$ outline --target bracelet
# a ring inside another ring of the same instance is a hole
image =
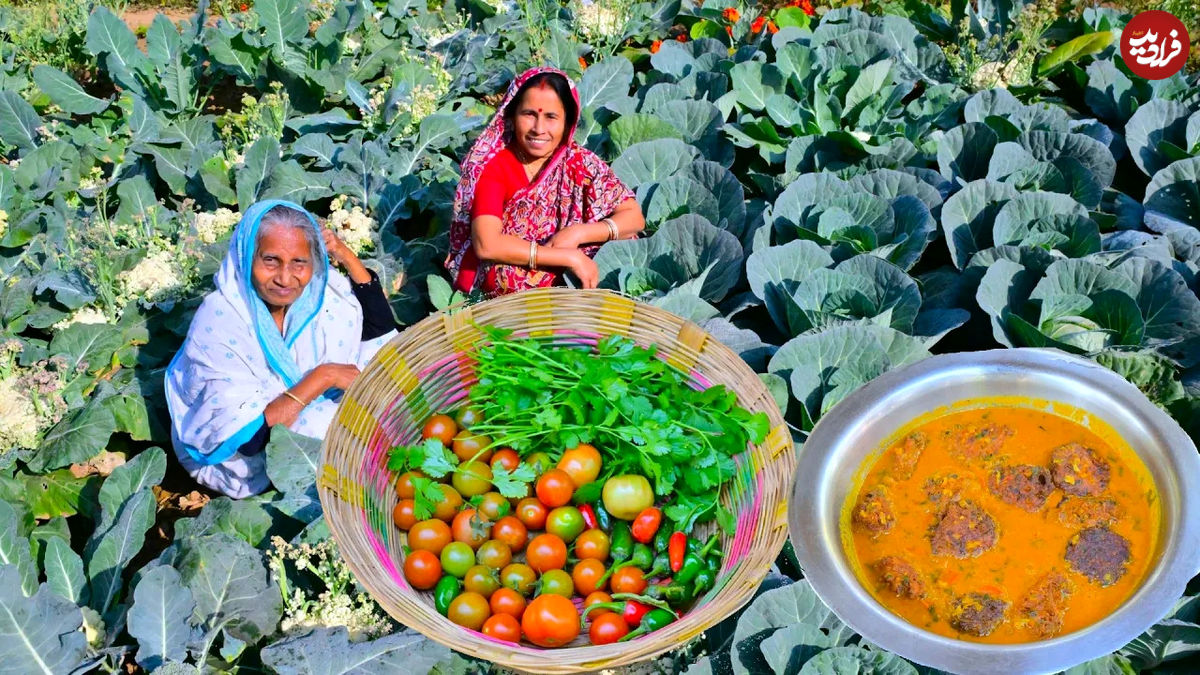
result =
[[[609,241],[617,239],[619,236],[619,231],[615,222],[611,217],[603,219],[603,222],[607,224],[609,232]]]
[[[529,264],[530,269],[535,270],[537,269],[537,243],[535,239],[534,241],[530,241]]]
[[[286,390],[282,393],[292,399],[298,403],[303,407],[307,407],[307,403],[306,403],[301,399],[288,390]]]

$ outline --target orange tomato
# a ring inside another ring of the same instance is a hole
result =
[[[602,562],[608,559],[610,548],[610,537],[601,529],[592,529],[581,533],[575,541],[575,556],[581,559],[594,559]]]
[[[516,517],[530,530],[539,530],[544,528],[548,512],[546,506],[536,498],[532,497],[528,497],[519,502],[516,509]]]
[[[428,550],[415,550],[406,557],[404,564],[405,577],[413,587],[422,590],[427,590],[433,588],[441,577],[442,571],[439,557]]]
[[[603,590],[604,584],[600,581],[606,570],[605,565],[597,559],[584,559],[577,563],[572,572],[572,578],[576,591],[585,596],[599,590]]]
[[[525,637],[533,644],[544,647],[558,647],[569,643],[577,637],[580,631],[580,617],[572,601],[559,595],[548,594],[539,596],[530,603],[526,609],[521,622]]]
[[[557,464],[557,468],[568,474],[571,478],[575,486],[583,486],[596,480],[601,470],[602,461],[600,453],[594,446],[587,444],[581,444],[575,448],[565,451]]]
[[[457,425],[453,419],[446,415],[438,414],[430,417],[424,426],[422,432],[422,439],[437,438],[445,446],[449,447],[458,431]]]
[[[609,587],[613,593],[622,593],[641,594],[647,587],[647,583],[643,571],[635,567],[629,566],[617,570],[609,577]]]
[[[451,528],[445,522],[435,519],[430,519],[413,524],[408,533],[408,546],[414,550],[426,550],[436,555],[440,555],[441,551],[451,540]]]
[[[477,515],[477,511],[471,507],[459,512],[454,518],[451,527],[454,540],[468,544],[474,549],[479,549],[481,545],[489,539],[492,523],[485,518]]]
[[[526,609],[527,603],[524,597],[518,592],[510,588],[505,587],[497,590],[493,593],[490,599],[490,607],[493,615],[506,614],[518,619],[520,618]]]
[[[493,614],[483,624],[482,631],[485,635],[501,640],[509,642],[516,643],[520,641],[521,629],[521,625],[517,618],[507,614]]]
[[[526,557],[529,565],[540,574],[553,569],[562,569],[566,562],[567,556],[566,546],[562,539],[552,534],[541,534],[530,541],[526,550]]]
[[[396,526],[401,530],[408,531],[417,521],[415,514],[415,503],[413,499],[402,499],[397,504],[393,511],[393,520]]]
[[[520,461],[518,454],[510,448],[503,447],[495,451],[490,461],[491,468],[495,470],[498,465],[503,467],[506,471],[510,472],[514,471],[519,467]]]
[[[555,508],[563,506],[569,503],[576,486],[568,473],[560,469],[553,469],[543,474],[537,481],[535,491],[538,499],[549,508]]]
[[[505,516],[496,522],[492,530],[492,537],[496,540],[507,544],[513,553],[518,553],[524,549],[528,541],[528,530],[521,520],[514,516]]]

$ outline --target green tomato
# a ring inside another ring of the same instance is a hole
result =
[[[463,497],[468,498],[484,494],[491,489],[492,472],[488,465],[480,461],[474,461],[460,465],[453,475],[452,482],[453,486]]]
[[[651,507],[654,501],[654,493],[648,480],[644,476],[633,474],[611,477],[605,482],[602,497],[605,509],[613,516],[620,519],[630,521],[645,509]]]
[[[478,409],[471,406],[464,406],[455,414],[455,422],[459,428],[468,428],[480,422],[482,417]]]
[[[562,596],[571,599],[574,595],[574,583],[570,574],[560,569],[546,571],[541,577],[541,594],[553,594]]]
[[[448,574],[461,579],[471,567],[476,564],[475,552],[468,544],[460,542],[452,542],[443,548],[440,558],[443,571]]]
[[[525,458],[524,462],[530,465],[534,468],[534,472],[539,476],[554,467],[554,463],[548,454],[544,452],[535,452]]]
[[[579,509],[573,506],[562,506],[554,509],[548,514],[545,527],[546,531],[559,537],[566,543],[572,542],[584,531],[586,524]]]

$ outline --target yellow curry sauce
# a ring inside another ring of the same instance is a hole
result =
[[[944,636],[987,643],[1020,643],[1052,638],[1086,627],[1113,612],[1139,587],[1155,555],[1161,519],[1160,508],[1150,475],[1136,455],[1106,425],[1077,413],[1062,415],[1037,408],[975,403],[973,409],[934,413],[911,423],[862,468],[857,490],[851,492],[841,517],[843,541],[859,579],[881,604],[914,625]]]

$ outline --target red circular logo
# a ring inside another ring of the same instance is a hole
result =
[[[1182,69],[1188,58],[1190,47],[1189,34],[1182,21],[1169,12],[1157,10],[1149,10],[1138,14],[1123,29],[1120,42],[1122,56],[1126,64],[1135,75],[1150,80],[1164,79],[1173,75]]]

